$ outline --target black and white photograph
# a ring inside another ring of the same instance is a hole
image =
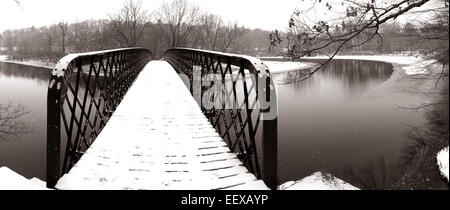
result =
[[[184,194],[174,198],[178,206],[205,207],[243,205],[258,206],[279,202],[270,193],[288,191],[347,191],[449,191],[449,0],[0,0],[0,190],[113,190],[178,191]],[[223,191],[230,192],[224,196],[200,196],[194,192]]]

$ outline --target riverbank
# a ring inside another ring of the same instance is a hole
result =
[[[17,173],[6,167],[0,167],[0,190],[50,190],[46,188],[46,183],[36,178],[28,179],[22,176]]]
[[[279,186],[277,190],[360,190],[360,189],[348,183],[333,176],[329,174],[325,174],[321,172],[316,172],[310,176],[306,177],[301,180],[295,182],[293,181],[287,182]]]
[[[418,55],[413,56],[397,55],[373,55],[369,56],[357,55],[344,55],[340,56],[336,56],[334,59],[338,60],[341,59],[345,59],[371,61],[375,61],[389,63],[401,68],[395,69],[404,75],[412,76],[417,75],[425,75],[429,73],[433,73],[434,69],[439,69],[434,60],[427,59]],[[306,60],[319,60],[328,59],[328,57],[322,56],[318,56],[314,57],[303,58]]]
[[[369,56],[361,55],[342,55],[332,58],[335,60],[355,60],[372,61],[383,62],[401,66],[401,72],[405,75],[413,75],[426,74],[428,73],[427,68],[433,68],[434,62],[433,60],[428,60],[418,55],[413,56],[403,55],[367,55]],[[317,66],[318,61],[330,59],[325,56],[315,56],[313,57],[304,57],[301,62],[293,62],[289,61],[285,58],[281,57],[265,57],[261,58],[268,66],[270,71],[274,73],[280,73],[289,71],[293,71],[307,69]],[[311,62],[304,62],[309,61]]]
[[[448,181],[443,177],[438,164],[437,155],[444,148],[448,147],[448,127],[449,123],[448,116],[448,78],[437,81],[442,72],[443,66],[436,63],[436,61],[417,56],[366,56],[362,57],[354,56],[345,56],[340,59],[344,59],[347,57],[391,63],[394,67],[395,73],[383,88],[391,91],[390,97],[386,99],[395,102],[402,98],[412,93],[420,100],[421,104],[398,104],[399,111],[404,111],[409,112],[413,115],[424,115],[425,121],[421,126],[411,126],[410,131],[407,135],[413,140],[410,144],[403,159],[407,165],[404,169],[398,181],[392,187],[392,189],[409,190],[448,190]],[[367,95],[367,97],[377,97],[379,90],[375,90]]]
[[[389,63],[391,64],[400,66],[399,71],[404,75],[412,76],[417,75],[423,75],[428,74],[428,69],[437,69],[438,67],[434,65],[435,61],[433,60],[428,60],[418,55],[413,56],[403,55],[370,55],[366,56],[362,55],[342,55],[340,56],[336,56],[333,60],[354,60],[373,61]],[[296,71],[314,68],[314,67],[318,66],[319,61],[329,59],[325,56],[316,56],[314,57],[306,57],[302,58],[302,61],[296,62],[289,61],[285,58],[281,57],[263,57],[261,58],[268,67],[271,73],[282,73],[292,71]]]
[[[414,107],[411,111],[415,114],[419,112],[423,114],[426,118],[426,122],[420,127],[411,128],[410,134],[413,140],[408,150],[410,157],[407,159],[409,164],[405,169],[400,179],[392,189],[423,190],[449,190],[448,179],[444,174],[448,174],[448,154],[446,161],[439,155],[443,150],[449,146],[448,135],[449,120],[448,79],[438,85],[437,89],[431,88],[434,92],[423,95],[429,95],[435,93],[431,96],[428,96],[429,101],[424,103],[419,107]],[[446,167],[447,173],[441,170]],[[445,161],[447,166],[442,165]]]
[[[7,56],[5,55],[0,55],[0,62],[5,63],[17,64],[31,66],[35,67],[52,69],[55,67],[55,63],[42,61],[34,60],[25,60],[21,61],[13,60],[7,60]]]
[[[300,62],[280,61],[264,61],[264,62],[267,66],[269,68],[270,72],[274,74],[279,73],[283,73],[293,71],[299,71],[313,68],[318,65],[316,63],[308,62]]]

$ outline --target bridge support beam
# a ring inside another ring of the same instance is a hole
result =
[[[277,139],[278,135],[277,130],[278,132],[278,121],[277,117],[278,113],[278,102],[274,85],[275,85],[269,75],[266,75],[265,80],[265,87],[262,92],[265,99],[270,105],[267,109],[263,110],[263,121],[262,144],[262,148],[263,152],[262,159],[263,163],[262,174],[262,178],[267,186],[272,190],[277,190],[278,182],[278,143]]]
[[[277,147],[277,119],[266,121],[263,124],[263,136],[262,140],[263,158],[262,178],[268,187],[273,190],[276,190],[278,185],[278,169],[277,164],[278,160]]]
[[[46,169],[46,184],[47,188],[53,188],[56,184],[60,176],[60,148],[61,144],[60,140],[61,130],[60,128],[61,124],[60,117],[61,119],[61,107],[62,101],[60,96],[61,94],[61,90],[62,78],[56,76],[52,76],[50,80],[48,95],[47,106],[47,146]]]

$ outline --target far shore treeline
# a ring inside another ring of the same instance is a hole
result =
[[[174,47],[186,47],[259,56],[280,56],[287,52],[289,43],[285,42],[280,45],[278,50],[270,50],[270,35],[274,32],[257,29],[248,29],[237,22],[227,23],[219,16],[203,11],[196,6],[185,0],[177,0],[170,3],[165,2],[154,12],[150,13],[137,1],[129,0],[114,13],[108,14],[109,19],[95,20],[87,20],[69,23],[63,21],[46,26],[25,28],[0,32],[0,55],[9,55],[9,59],[30,59],[48,61],[56,61],[63,56],[69,53],[83,52],[128,47],[143,47],[152,51],[156,58],[161,57],[165,50]],[[340,54],[381,54],[429,51],[442,45],[441,40],[424,40],[419,37],[408,35],[420,33],[422,26],[409,23],[401,23],[394,21],[382,25],[380,32],[382,40],[374,39],[364,45],[355,48],[341,49]],[[181,9],[185,9],[185,13],[173,13]],[[284,31],[285,25],[280,25],[279,31]]]

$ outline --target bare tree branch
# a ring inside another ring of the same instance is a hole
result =
[[[173,0],[171,3],[163,2],[160,8],[156,11],[155,16],[156,21],[158,25],[158,29],[166,44],[168,48],[178,47],[182,47],[186,45],[189,37],[194,27],[198,23],[199,8],[196,6],[191,4],[186,0]]]
[[[142,1],[128,0],[126,2],[118,13],[108,15],[111,21],[111,23],[116,34],[116,38],[120,45],[124,47],[135,47],[139,45],[141,41],[146,25],[149,20],[149,15],[142,7]]]
[[[333,1],[323,1],[315,0],[313,6],[304,11],[296,10],[292,16],[286,37],[288,50],[286,56],[294,60],[298,60],[305,56],[310,56],[314,54],[329,54],[328,59],[312,71],[305,74],[301,81],[309,78],[326,65],[344,48],[355,48],[364,45],[376,37],[381,39],[380,30],[380,26],[422,6],[431,0],[415,0],[379,1],[347,0],[337,3]],[[324,6],[332,18],[327,20],[313,19],[309,17],[309,12],[320,5]],[[283,40],[277,30],[275,33],[271,34],[271,49],[281,46]]]
[[[18,136],[29,132],[30,130],[26,125],[20,118],[24,116],[29,113],[28,108],[20,104],[16,105],[11,102],[7,104],[0,104],[0,141],[8,141],[12,137],[18,137]]]

